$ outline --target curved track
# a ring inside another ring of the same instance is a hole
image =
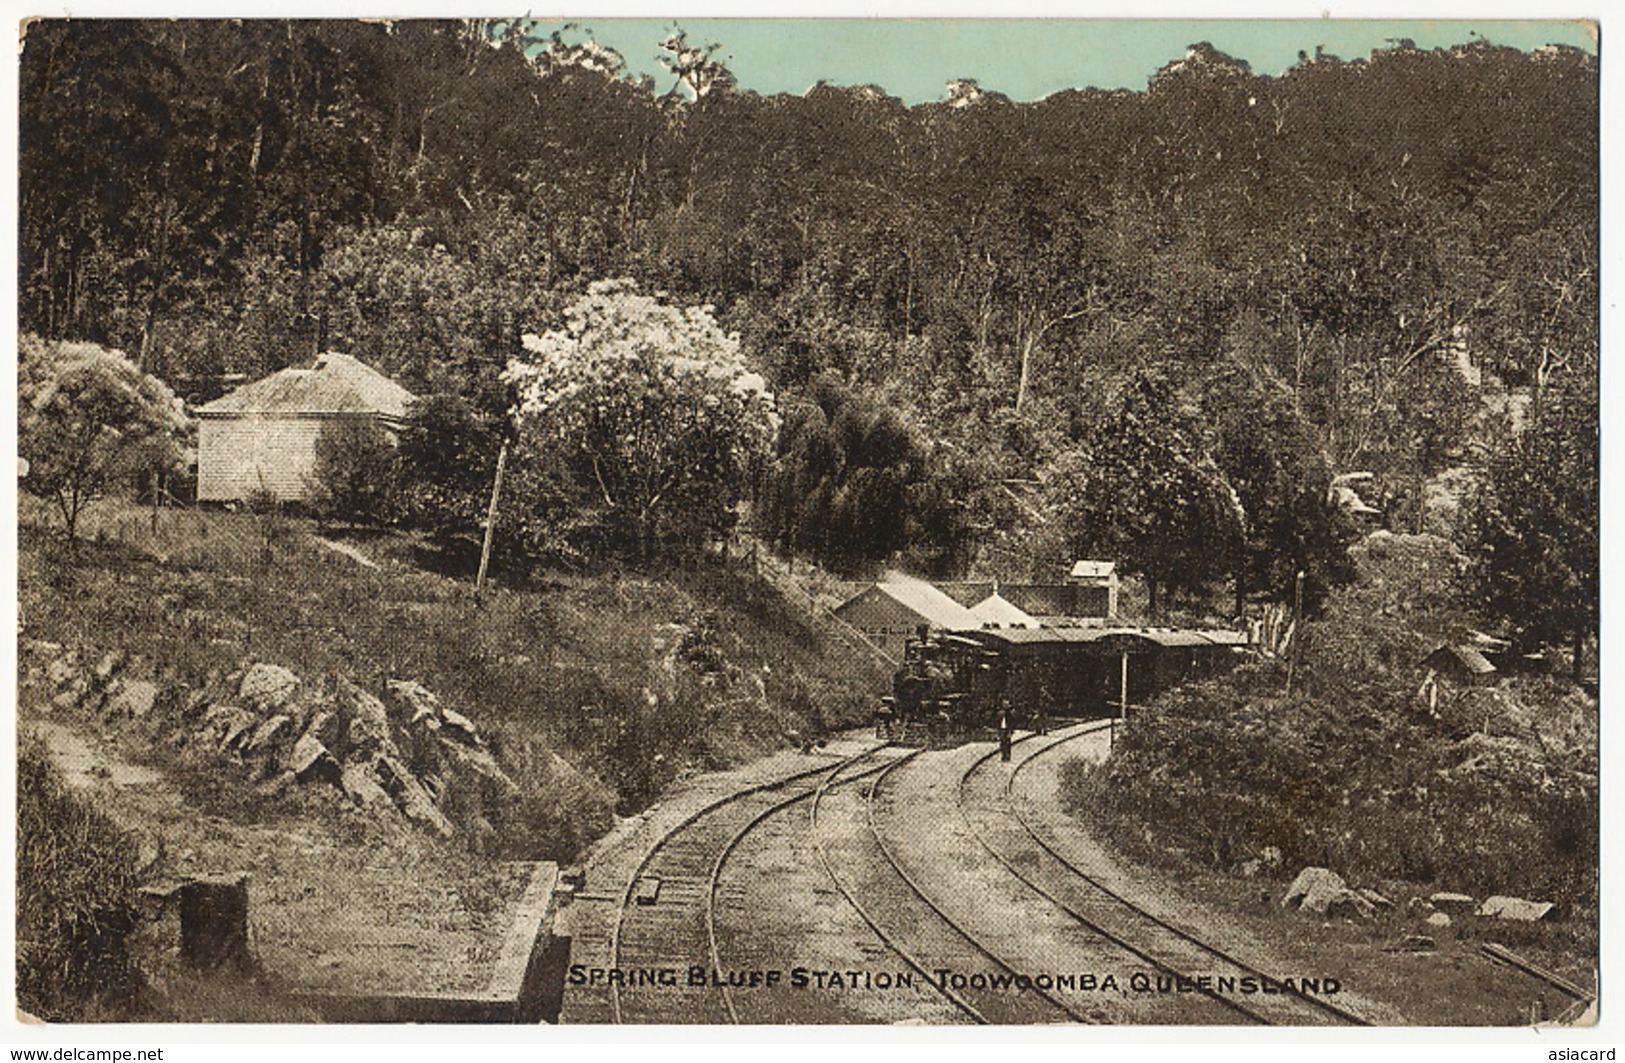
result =
[[[985,851],[1017,878],[1083,925],[1166,976],[1265,977],[1264,973],[1219,947],[1169,923],[1111,888],[1058,851],[1021,811],[1012,794],[1019,773],[1040,756],[1099,729],[1097,725],[1037,746],[1002,778],[996,768],[997,749],[973,762],[960,778],[957,795],[960,812]],[[1246,1003],[1213,990],[1198,990],[1232,1020],[1271,1025],[1368,1024],[1364,1018],[1319,997],[1286,993],[1249,995]]]
[[[696,810],[659,838],[629,875],[609,938],[613,966],[627,971],[688,966],[696,956],[717,956],[714,910],[717,878],[729,855],[752,830],[774,812],[811,797],[820,789],[822,777],[835,775],[873,754],[876,746],[833,766],[826,764],[729,794]],[[693,1023],[736,1023],[735,1006],[727,992],[715,993],[708,985],[690,986],[680,977],[677,985],[610,987],[611,1016],[615,1023],[671,1021],[674,1015]],[[656,888],[658,882],[658,903],[638,903],[639,892]],[[876,766],[864,774],[881,771]]]
[[[985,1024],[1041,1024],[1091,1022],[1093,1018],[1057,996],[1039,989],[1011,990],[969,985],[958,990],[934,980],[934,971],[976,969],[988,962],[1013,977],[1018,971],[992,951],[930,899],[900,863],[878,827],[874,813],[879,790],[888,774],[917,757],[917,751],[895,760],[876,773],[862,795],[862,816],[866,829],[847,841],[842,854],[847,880],[838,872],[818,831],[818,818],[829,788],[815,796],[810,815],[820,861],[836,887],[878,937],[920,975],[923,980],[972,1021]]]

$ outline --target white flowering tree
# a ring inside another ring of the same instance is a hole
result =
[[[84,507],[116,486],[129,483],[142,474],[170,469],[178,460],[190,424],[181,401],[158,379],[142,372],[122,353],[93,344],[46,340],[27,333],[19,341],[18,446],[27,468],[20,482],[24,490],[55,502],[62,516],[66,539],[72,544]]]
[[[646,560],[666,548],[692,548],[732,527],[753,466],[770,453],[778,427],[773,398],[761,377],[744,365],[737,336],[722,331],[708,306],[681,308],[639,291],[632,280],[597,281],[567,310],[564,328],[523,338],[530,358],[511,361],[506,375],[516,394],[515,420],[524,459],[546,464],[569,485],[577,508],[575,524],[601,548]]]

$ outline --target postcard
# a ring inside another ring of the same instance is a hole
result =
[[[1599,711],[1600,75],[1596,24],[1553,21],[126,19],[40,17],[23,26],[18,104],[16,1009],[46,1030],[139,1023],[1247,1028],[1563,1028],[1596,1024],[1600,960]]]

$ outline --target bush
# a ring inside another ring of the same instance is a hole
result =
[[[372,419],[342,419],[324,424],[315,441],[315,472],[310,497],[312,507],[320,517],[360,524],[384,524],[395,519],[400,480],[400,465],[394,439]]]
[[[1413,669],[1382,664],[1383,650],[1401,639],[1372,637],[1355,647],[1322,634],[1307,645],[1303,672],[1314,679],[1286,698],[1274,666],[1249,665],[1218,681],[1176,689],[1130,715],[1106,763],[1094,771],[1072,770],[1063,775],[1063,796],[1127,847],[1172,850],[1216,869],[1229,869],[1269,847],[1279,849],[1288,868],[1325,865],[1357,881],[1400,879],[1481,894],[1501,892],[1588,906],[1596,897],[1598,825],[1596,777],[1585,758],[1552,742],[1554,702],[1531,707],[1542,722],[1534,732],[1498,715],[1465,736],[1448,718],[1432,719],[1416,700]],[[1380,623],[1363,617],[1359,627]]]
[[[126,949],[126,938],[135,927],[135,854],[133,840],[92,807],[68,792],[53,772],[42,749],[36,746],[20,749],[18,768],[17,933],[17,990],[20,1007],[49,1021],[76,1021],[101,1002],[125,998],[136,988],[137,978]]]

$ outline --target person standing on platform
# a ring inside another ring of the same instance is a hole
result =
[[[1002,702],[998,727],[999,731],[999,746],[1001,761],[1008,762],[1011,758],[1012,735],[1008,702]]]

